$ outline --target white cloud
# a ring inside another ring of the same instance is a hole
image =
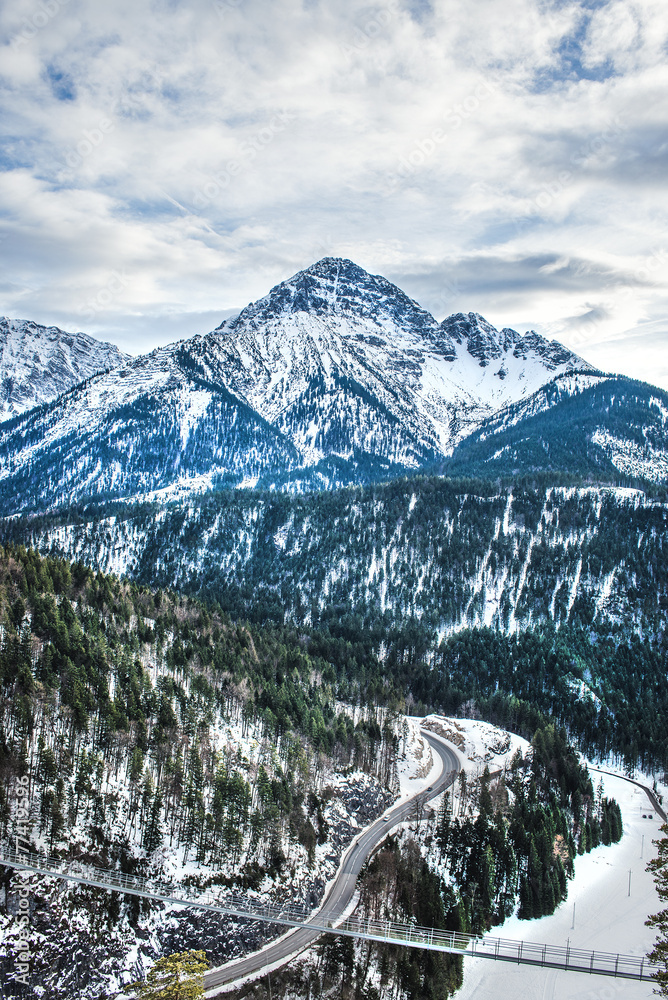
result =
[[[645,67],[652,68],[661,60],[668,32],[665,4],[660,0],[613,0],[604,6],[594,11],[588,26],[583,51],[583,61],[586,66],[595,67],[608,62],[621,74]]]
[[[165,341],[170,330],[202,332],[213,317],[265,293],[271,285],[325,254],[344,255],[395,280],[440,317],[455,309],[480,310],[498,325],[529,326],[574,338],[579,317],[596,318],[595,342],[652,320],[668,305],[668,274],[662,266],[640,281],[643,262],[662,252],[667,217],[665,140],[668,16],[663,0],[614,0],[593,10],[584,2],[547,3],[542,0],[458,0],[316,3],[250,0],[100,4],[93,0],[47,0],[53,15],[41,26],[38,2],[12,0],[0,10],[0,38],[4,38],[0,96],[9,127],[0,186],[0,250],[4,257],[0,312],[87,329],[116,341],[132,329],[135,350]]]

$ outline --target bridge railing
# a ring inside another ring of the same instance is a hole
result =
[[[465,933],[355,915],[342,918],[324,908],[315,912],[299,905],[270,903],[235,892],[219,893],[195,886],[177,885],[158,879],[97,868],[77,860],[52,857],[8,848],[0,849],[0,863],[21,870],[74,881],[82,884],[139,895],[177,905],[192,906],[293,927],[311,927],[316,938],[323,931],[404,945],[556,969],[645,981],[652,980],[658,967],[646,957],[515,940],[489,936],[477,938]]]

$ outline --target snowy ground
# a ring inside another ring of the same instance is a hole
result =
[[[642,955],[650,949],[655,933],[643,925],[647,915],[661,908],[651,876],[646,871],[647,861],[657,853],[652,841],[659,836],[660,822],[644,792],[621,777],[604,775],[604,794],[617,800],[623,813],[624,835],[619,844],[599,848],[575,859],[575,878],[569,882],[568,900],[551,916],[532,921],[509,920],[491,932],[494,936],[565,945],[569,939],[573,947]],[[467,958],[464,965],[464,985],[456,995],[458,1000],[632,1000],[649,1000],[653,995],[652,984],[627,981]],[[438,766],[419,730],[421,725],[441,735],[457,747],[468,773],[481,773],[486,763],[492,772],[502,768],[518,748],[525,754],[530,745],[524,740],[481,721],[428,716],[426,720],[409,718],[399,750],[398,769],[402,799],[420,790],[434,778]],[[591,772],[595,789],[601,775]],[[631,897],[627,896],[631,869]],[[310,950],[303,955],[308,960],[313,954]]]
[[[590,854],[575,859],[575,879],[569,883],[568,899],[553,915],[532,921],[522,921],[512,918],[492,932],[494,936],[566,945],[568,938],[574,947],[640,955],[650,950],[655,933],[644,925],[645,917],[661,908],[652,877],[645,869],[648,860],[657,853],[652,841],[659,836],[660,818],[654,813],[645,793],[621,778],[604,776],[604,794],[617,800],[622,810],[624,834],[619,844],[598,848]],[[653,985],[584,974],[543,970],[480,959],[464,959],[464,986],[457,994],[458,1000],[507,1000],[577,1000],[649,1000],[653,995]],[[627,896],[631,869],[631,897]],[[594,786],[598,785],[598,776],[593,774]],[[575,902],[575,929],[572,928]]]
[[[481,775],[486,765],[492,773],[504,768],[511,760],[518,749],[525,757],[530,748],[528,741],[519,736],[498,728],[487,722],[471,719],[458,719],[435,715],[429,715],[421,721],[423,727],[443,737],[458,750],[464,768],[470,773]]]
[[[411,797],[421,791],[430,781],[438,776],[441,766],[439,758],[435,759],[429,744],[420,732],[421,719],[406,717],[402,741],[400,741],[397,765],[400,787],[400,798],[396,801],[401,801]]]

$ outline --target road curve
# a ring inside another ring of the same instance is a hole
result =
[[[668,820],[667,815],[658,800],[657,796],[652,788],[632,778],[607,770],[603,769],[592,764],[587,764],[589,770],[619,778],[637,786],[643,790],[646,794],[654,811],[658,813],[665,824]]]
[[[390,830],[415,815],[417,810],[452,784],[460,768],[459,760],[454,752],[430,732],[420,730],[442,762],[441,773],[428,788],[390,809],[357,837],[344,857],[344,861],[325,899],[312,919],[325,920],[335,923],[344,913],[353,896],[359,873],[369,857],[382,842]],[[205,974],[205,990],[209,992],[219,986],[226,986],[289,958],[302,951],[321,935],[322,931],[309,928],[307,924],[260,951],[231,962]]]

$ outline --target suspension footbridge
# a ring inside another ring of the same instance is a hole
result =
[[[300,907],[271,904],[233,893],[220,897],[210,891],[174,885],[141,877],[92,867],[28,852],[5,849],[0,854],[0,864],[19,870],[111,891],[127,893],[167,904],[198,908],[223,914],[308,930],[316,938],[323,933],[345,935],[377,942],[485,958],[492,960],[630,980],[651,981],[657,968],[647,957],[514,940],[486,935],[481,938],[458,932],[391,921],[367,918],[353,914],[345,917],[324,907],[314,914]],[[216,982],[207,983],[207,989],[225,983],[226,966],[217,970]],[[238,979],[237,962],[230,964],[231,979]]]

